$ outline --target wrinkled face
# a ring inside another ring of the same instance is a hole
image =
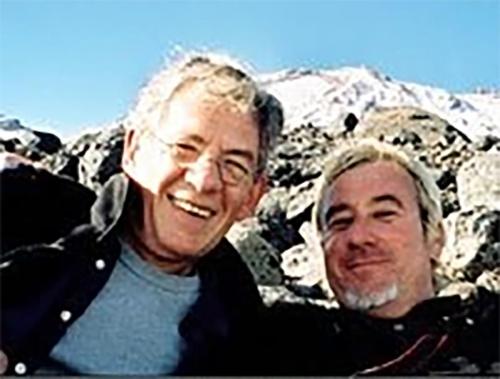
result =
[[[265,186],[263,177],[256,179],[250,174],[237,183],[229,185],[223,181],[219,164],[223,163],[232,167],[239,165],[253,170],[257,167],[258,144],[258,128],[250,113],[243,113],[227,102],[216,101],[201,95],[199,90],[179,92],[171,101],[167,113],[163,118],[160,127],[140,135],[133,132],[126,136],[123,166],[126,173],[142,188],[143,202],[143,225],[139,232],[141,243],[147,246],[147,259],[171,272],[182,272],[218,243],[235,221],[240,220],[252,214]],[[179,165],[167,144],[174,144],[185,155],[196,151],[199,157],[188,165]]]
[[[425,241],[420,216],[415,185],[412,178],[407,171],[395,162],[378,161],[370,163],[361,164],[341,174],[332,184],[325,196],[323,211],[327,231],[323,232],[322,243],[325,254],[326,270],[330,285],[341,303],[347,307],[366,311],[371,314],[383,317],[397,317],[404,314],[420,301],[433,296],[431,258],[439,255],[441,247],[440,241]]]

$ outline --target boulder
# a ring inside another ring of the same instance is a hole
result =
[[[30,129],[22,125],[19,120],[15,119],[0,118],[0,153],[2,151],[15,153],[25,157],[33,161],[40,161],[45,157],[50,156],[58,152],[62,146],[61,140],[55,134]]]
[[[284,279],[283,271],[280,266],[281,258],[277,249],[263,238],[260,235],[258,231],[260,229],[256,218],[251,218],[234,224],[229,231],[226,237],[240,253],[243,259],[250,269],[257,284],[264,285],[279,285],[283,283]]]
[[[465,162],[459,169],[456,177],[458,189],[458,198],[461,208],[466,209],[470,209],[476,206],[486,205],[491,208],[500,210],[500,152],[478,152],[475,156]]]
[[[476,206],[466,211],[464,210],[451,214],[445,221],[446,223],[447,241],[441,257],[441,263],[450,268],[453,272],[452,277],[458,280],[466,280],[474,282],[481,273],[486,270],[491,270],[500,266],[500,211],[496,210],[491,210],[487,207],[483,205],[481,206]]]

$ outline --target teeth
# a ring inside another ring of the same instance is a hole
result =
[[[210,217],[212,212],[208,210],[204,209],[201,208],[187,201],[179,199],[173,198],[171,198],[171,202],[172,201],[174,205],[195,216],[201,217],[202,218],[206,218]]]

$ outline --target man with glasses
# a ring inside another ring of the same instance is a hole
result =
[[[92,197],[77,194],[81,189],[74,190],[75,207],[75,216],[65,223],[56,220],[50,228],[60,230],[71,228],[71,232],[48,241],[37,240],[15,246],[14,251],[2,252],[2,338],[1,342],[3,369],[7,374],[23,375],[32,373],[113,375],[216,374],[245,374],[237,368],[237,352],[250,331],[249,325],[258,315],[261,305],[259,295],[250,273],[237,253],[223,237],[233,223],[251,215],[266,187],[264,169],[269,151],[282,127],[283,119],[281,106],[275,98],[260,89],[253,79],[229,59],[216,55],[204,54],[187,57],[155,75],[142,90],[135,106],[124,121],[125,135],[122,163],[123,173],[112,177],[88,211],[85,205]],[[64,207],[64,199],[53,199],[69,185],[45,173],[44,192],[52,195],[51,204]],[[51,224],[50,215],[43,214],[47,224]]]

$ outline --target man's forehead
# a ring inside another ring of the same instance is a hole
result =
[[[416,187],[413,178],[402,166],[395,162],[389,161],[377,161],[358,165],[344,172],[330,182],[330,184],[325,190],[323,198],[325,205],[331,205],[355,202],[372,202],[376,203],[385,201],[402,202],[408,198],[415,198],[416,194]]]
[[[189,103],[190,106],[205,108],[214,108],[223,107],[227,109],[231,109],[234,113],[241,113],[239,114],[251,113],[252,109],[252,103],[249,98],[245,100],[240,96],[231,96],[232,91],[216,91],[205,81],[193,82],[186,83],[173,93],[172,93],[168,104],[179,104]],[[232,87],[236,90],[242,86],[233,82]],[[218,82],[220,88],[223,82]]]
[[[332,201],[326,203],[326,208],[334,212],[338,212],[350,210],[359,206],[391,205],[400,208],[406,208],[404,198],[403,200],[399,194],[387,192],[380,192],[380,194],[376,194],[372,196],[366,198],[364,202],[351,202],[347,200],[339,199],[332,199]]]
[[[212,102],[208,100],[180,94],[168,105],[168,110],[160,120],[157,130],[158,135],[162,138],[171,142],[178,141],[191,142],[200,146],[206,146],[215,142],[223,152],[246,156],[252,160],[256,160],[258,152],[258,128],[251,114],[242,113],[223,100]]]

